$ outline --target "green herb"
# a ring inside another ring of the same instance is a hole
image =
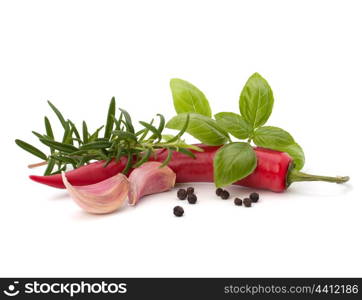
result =
[[[172,149],[168,149],[168,154],[166,158],[162,163],[160,166],[160,168],[161,168],[167,165],[170,161],[172,157],[173,151]]]
[[[247,176],[253,172],[256,167],[257,162],[256,155],[252,147],[248,143],[242,142],[238,142],[236,143],[230,143],[222,147],[216,152],[214,160],[214,182],[217,187],[222,187],[233,183]]]
[[[63,152],[70,153],[74,152],[78,150],[77,148],[70,144],[58,142],[43,138],[40,138],[40,140],[44,145],[49,146],[49,147]]]
[[[44,175],[49,175],[51,174],[56,162],[53,158],[50,158],[48,161],[47,167],[44,173]]]
[[[296,169],[301,169],[304,164],[304,154],[302,149],[288,132],[280,128],[271,126],[263,126],[271,115],[274,103],[273,93],[267,81],[259,73],[254,73],[247,81],[240,95],[239,102],[240,115],[232,112],[222,112],[215,114],[215,120],[211,119],[208,113],[211,109],[208,102],[201,91],[186,81],[175,79],[171,80],[171,88],[173,96],[175,109],[178,114],[167,123],[168,128],[180,130],[185,118],[184,112],[190,112],[190,124],[187,128],[187,132],[205,144],[212,145],[225,145],[216,153],[214,161],[214,178],[216,186],[223,186],[245,177],[254,170],[256,159],[252,154],[252,142],[258,146],[275,150],[286,152],[293,158]],[[230,138],[228,133],[240,140],[246,140],[248,146],[244,143],[234,143]]]
[[[272,91],[269,85],[265,79],[257,73],[254,73],[248,80],[245,85],[241,93],[239,101],[239,105],[240,113],[244,118],[253,128],[257,128],[265,124],[269,117],[272,111],[273,107],[274,100]]]
[[[199,140],[203,143],[210,145],[222,145],[228,141],[229,137],[226,131],[219,127],[216,121],[206,116],[195,113],[186,114],[185,112],[174,117],[167,123],[166,127],[168,128],[181,130],[186,120],[188,114],[190,116],[189,125],[186,132],[190,134]]]
[[[216,153],[214,161],[214,176],[215,184],[219,187],[230,184],[247,176],[253,172],[257,163],[257,159],[252,147],[253,143],[258,146],[275,150],[287,152],[293,159],[296,169],[302,169],[305,160],[302,148],[295,141],[291,134],[281,128],[272,126],[263,126],[270,117],[274,103],[273,93],[267,81],[259,73],[254,73],[247,81],[241,92],[239,100],[239,114],[231,112],[218,112],[213,120],[209,103],[204,94],[196,87],[187,81],[179,79],[172,79],[170,83],[175,109],[178,114],[166,123],[163,115],[157,113],[158,125],[153,118],[150,122],[138,121],[143,128],[136,131],[129,113],[123,109],[116,110],[116,102],[114,96],[110,102],[107,113],[106,124],[99,127],[91,134],[87,123],[83,121],[81,135],[74,122],[64,118],[63,114],[49,101],[47,101],[59,120],[64,130],[61,141],[56,141],[49,119],[44,117],[45,134],[32,131],[39,141],[50,148],[49,156],[30,144],[16,139],[16,144],[30,153],[48,162],[45,174],[57,174],[71,165],[75,168],[82,166],[96,160],[104,160],[104,166],[108,165],[113,159],[118,161],[123,157],[127,159],[126,167],[122,172],[126,172],[132,167],[137,167],[148,161],[156,149],[164,149],[169,152],[162,166],[166,165],[171,159],[174,152],[177,151],[194,158],[196,153],[190,151],[204,151],[197,146],[188,144],[180,138],[186,132],[206,145],[223,145]],[[179,130],[175,135],[164,134],[164,127]],[[229,134],[242,142],[233,142]],[[54,171],[56,165],[58,169]]]
[[[106,124],[104,136],[104,138],[109,139],[111,135],[114,123],[116,106],[115,98],[113,97],[111,100],[109,107]]]
[[[241,116],[235,113],[229,112],[220,112],[214,116],[216,120],[218,125],[225,130],[235,137],[239,139],[244,139],[248,138],[251,134],[253,129],[249,123],[244,120]]]
[[[85,121],[83,121],[82,126],[83,141],[84,143],[88,143],[89,133],[88,134],[88,129],[87,125]]]
[[[63,116],[57,108],[49,101],[48,102],[49,105],[57,116],[60,122],[65,130],[69,129],[69,125],[68,122],[66,122]]]
[[[143,121],[138,122],[147,129],[153,133],[153,134],[150,138],[150,139],[154,139],[156,137],[159,142],[162,138],[161,132],[157,129],[153,125]]]
[[[37,132],[33,131],[32,132],[36,137],[41,138],[43,138],[46,137],[41,134]]]
[[[56,174],[66,169],[68,165],[77,168],[96,160],[104,160],[106,167],[114,158],[117,162],[123,157],[127,157],[127,163],[123,172],[127,172],[132,166],[139,166],[148,160],[153,152],[157,149],[167,149],[169,154],[163,164],[164,166],[171,160],[173,152],[178,151],[186,155],[190,155],[189,148],[198,151],[203,151],[199,147],[185,143],[181,138],[183,134],[187,129],[189,122],[189,117],[182,123],[180,132],[168,140],[162,140],[165,123],[165,119],[163,115],[157,114],[159,121],[157,126],[153,126],[153,120],[149,123],[142,121],[139,122],[144,128],[136,133],[129,113],[125,109],[120,109],[119,117],[116,114],[116,102],[114,96],[110,102],[106,120],[106,124],[101,126],[90,135],[86,121],[82,121],[82,134],[80,134],[75,124],[71,120],[66,120],[61,112],[50,102],[48,102],[51,108],[55,113],[61,124],[64,130],[63,137],[61,142],[54,140],[54,134],[48,118],[44,118],[46,135],[34,131],[33,133],[43,145],[49,147],[50,151],[48,156],[40,150],[31,145],[20,140],[16,140],[16,144],[23,149],[47,162],[47,166],[44,175]],[[100,135],[104,127],[104,133],[102,138]],[[57,170],[53,171],[55,166],[57,166]]]
[[[44,120],[46,130],[46,134],[48,138],[54,140],[54,136],[50,121],[49,120],[45,115]]]
[[[303,150],[299,144],[295,143],[279,149],[274,149],[277,150],[282,151],[287,153],[293,158],[294,166],[295,164],[295,169],[300,170],[303,168],[305,161],[304,151]]]
[[[174,78],[170,82],[170,86],[172,93],[174,105],[175,109],[178,114],[183,113],[196,113],[210,117],[212,115],[210,106],[208,101],[203,93],[196,87],[190,83],[184,80]]]

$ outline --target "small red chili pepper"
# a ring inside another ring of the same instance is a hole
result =
[[[245,178],[234,183],[234,184],[254,188],[270,190],[274,192],[283,192],[292,183],[298,181],[323,181],[341,183],[348,181],[349,177],[331,177],[306,174],[294,169],[293,165],[293,161],[287,153],[256,147],[255,151],[257,158],[257,166],[253,173]],[[168,165],[176,174],[176,182],[213,182],[213,159],[215,154],[219,147],[215,146],[197,145],[205,151],[203,152],[194,152],[196,160],[179,152],[175,152],[171,160]],[[99,161],[67,172],[66,177],[71,184],[77,186],[93,184],[111,177],[120,172],[124,169],[127,159],[124,157],[117,163],[113,161],[106,167],[104,167],[104,161]],[[60,174],[48,176],[39,176],[31,175],[30,178],[37,182],[58,188],[64,188],[63,182]],[[164,161],[168,153],[162,149],[156,152],[156,157],[149,160]]]

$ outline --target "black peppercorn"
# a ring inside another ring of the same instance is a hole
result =
[[[228,191],[224,190],[223,190],[220,196],[221,196],[221,198],[225,200],[228,199],[230,195]]]
[[[234,200],[234,204],[238,206],[241,206],[243,202],[242,203],[242,199],[239,198],[235,198]]]
[[[243,202],[245,207],[251,207],[252,206],[252,202],[250,198],[244,198]]]
[[[177,197],[181,200],[185,200],[187,196],[187,191],[184,189],[179,189],[177,192]]]
[[[189,194],[187,198],[188,202],[191,204],[195,204],[197,201],[197,196],[194,194]]]
[[[188,187],[187,190],[187,195],[193,194],[194,192],[194,187]]]
[[[221,188],[217,188],[216,190],[216,194],[217,196],[221,196],[221,194],[223,191],[223,189]]]
[[[252,202],[258,202],[259,198],[259,194],[255,192],[254,192],[250,194],[249,197],[250,198]]]
[[[175,206],[173,210],[174,215],[178,217],[180,217],[184,214],[184,210],[183,208],[179,206]]]

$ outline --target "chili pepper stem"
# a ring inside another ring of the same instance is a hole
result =
[[[347,182],[350,178],[347,176],[338,176],[334,177],[328,176],[323,176],[307,174],[299,171],[295,169],[293,169],[289,171],[289,172],[287,180],[288,186],[292,183],[294,182],[303,181],[322,181],[336,183],[340,184],[343,183]]]
[[[29,166],[27,167],[30,169],[31,169],[46,165],[49,163],[46,161],[41,162],[27,165]]]

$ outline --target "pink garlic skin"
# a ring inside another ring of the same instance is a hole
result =
[[[74,201],[82,208],[89,213],[96,214],[105,214],[113,212],[120,208],[126,200],[129,189],[129,182],[126,176],[122,174],[118,174],[105,180],[92,185],[80,186],[72,186],[68,181],[64,173],[62,173],[63,182]]]
[[[128,195],[130,205],[135,205],[143,196],[162,192],[170,190],[175,184],[176,178],[176,174],[167,166],[160,168],[162,164],[159,162],[146,162],[139,167],[133,170],[129,177],[130,187]]]

